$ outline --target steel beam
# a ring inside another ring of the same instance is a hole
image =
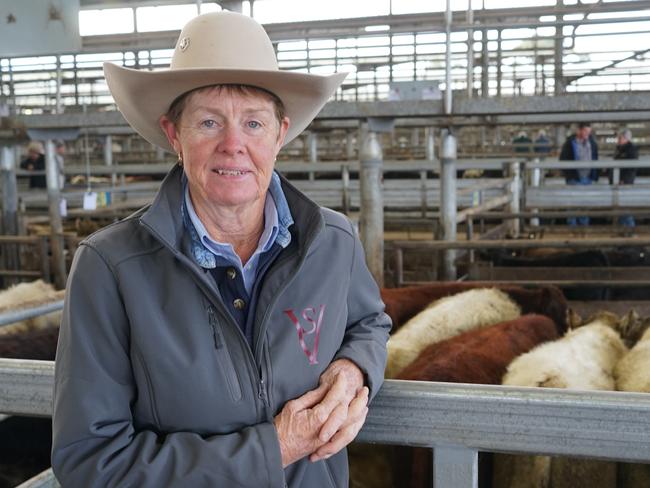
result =
[[[52,393],[54,374],[54,362],[2,358],[0,362],[0,413],[15,415],[41,416],[46,417],[51,416],[52,410]]]
[[[360,236],[365,252],[368,267],[379,286],[383,286],[384,264],[384,229],[383,225],[384,219],[383,187],[382,182],[382,150],[375,132],[370,131],[366,137],[361,154],[360,175],[360,195],[361,203],[360,207],[359,228]]]
[[[575,391],[546,388],[516,388],[504,386],[387,380],[378,395],[373,401],[365,425],[356,440],[363,442],[390,443],[434,448],[439,445],[461,446],[482,451],[533,453],[643,462],[650,462],[650,394],[595,391]]]
[[[60,485],[56,479],[53,472],[51,468],[47,470],[42,472],[19,485],[15,488],[60,488]]]
[[[531,453],[628,461],[650,462],[650,395],[640,393],[560,390],[549,388],[518,388],[505,386],[386,380],[371,405],[365,425],[357,438],[361,442],[386,443],[427,447],[450,446],[482,451]],[[47,416],[51,415],[54,362],[8,359],[0,359],[0,412]],[[472,456],[462,456],[468,461]]]
[[[486,117],[474,120],[477,125],[499,123],[506,124],[521,121],[535,123],[589,120],[613,121],[634,119],[643,120],[650,118],[650,97],[648,92],[615,92],[611,93],[590,93],[570,94],[554,97],[541,96],[511,97],[467,98],[461,93],[455,93],[452,124],[461,123],[464,117]],[[419,101],[332,102],[325,105],[317,117],[316,121],[324,121],[330,119],[364,119],[370,117],[414,118],[438,118],[437,125],[448,125],[450,120],[444,113],[443,101],[439,100]],[[67,113],[63,114],[21,115],[13,117],[16,122],[30,129],[125,127],[127,123],[118,111],[81,114]]]

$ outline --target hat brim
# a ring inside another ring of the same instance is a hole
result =
[[[316,116],[344,79],[348,73],[338,73],[327,76],[323,76],[284,71],[243,70],[239,69],[208,69],[198,68],[157,71],[134,70],[111,63],[104,63],[104,71],[107,83],[119,110],[130,125],[148,141],[170,152],[174,152],[159,124],[160,117],[166,114],[172,102],[180,95],[196,88],[218,84],[242,84],[262,88],[274,94],[283,102],[290,125],[284,144],[288,143],[302,132]]]

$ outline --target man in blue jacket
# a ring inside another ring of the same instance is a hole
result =
[[[559,158],[562,161],[594,161],[598,160],[598,147],[596,141],[592,135],[590,123],[586,122],[579,123],[575,134],[568,137],[562,147]],[[597,168],[589,168],[587,164],[573,169],[563,170],[567,185],[589,185],[598,180],[599,173]],[[580,225],[585,226],[589,225],[589,217],[581,216],[583,217],[571,217],[567,219],[568,225],[573,226]]]

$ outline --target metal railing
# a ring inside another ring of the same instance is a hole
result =
[[[522,388],[499,386],[387,380],[372,404],[365,425],[356,440],[363,442],[429,447],[434,450],[434,487],[477,488],[478,451],[562,455],[632,462],[650,463],[650,395],[638,393]],[[51,415],[54,363],[44,361],[0,359],[0,412],[19,415],[46,416]],[[56,486],[51,483],[25,486]]]
[[[22,303],[20,308],[6,309],[8,308],[0,308],[0,327],[17,322],[49,313],[58,311],[63,309],[64,303],[63,299],[65,291],[62,290],[56,294],[62,299],[58,300],[44,302],[41,300],[36,300]]]

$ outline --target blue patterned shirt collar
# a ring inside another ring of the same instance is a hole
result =
[[[216,268],[218,261],[235,264],[239,269],[243,268],[241,261],[230,244],[216,241],[211,238],[195,211],[190,198],[186,175],[183,175],[183,188],[184,196],[181,210],[184,224],[190,235],[192,253],[195,260],[202,268]],[[280,182],[278,174],[274,170],[265,202],[265,226],[253,259],[257,263],[257,256],[261,253],[268,251],[276,241],[282,248],[287,247],[291,240],[289,228],[294,222]]]

